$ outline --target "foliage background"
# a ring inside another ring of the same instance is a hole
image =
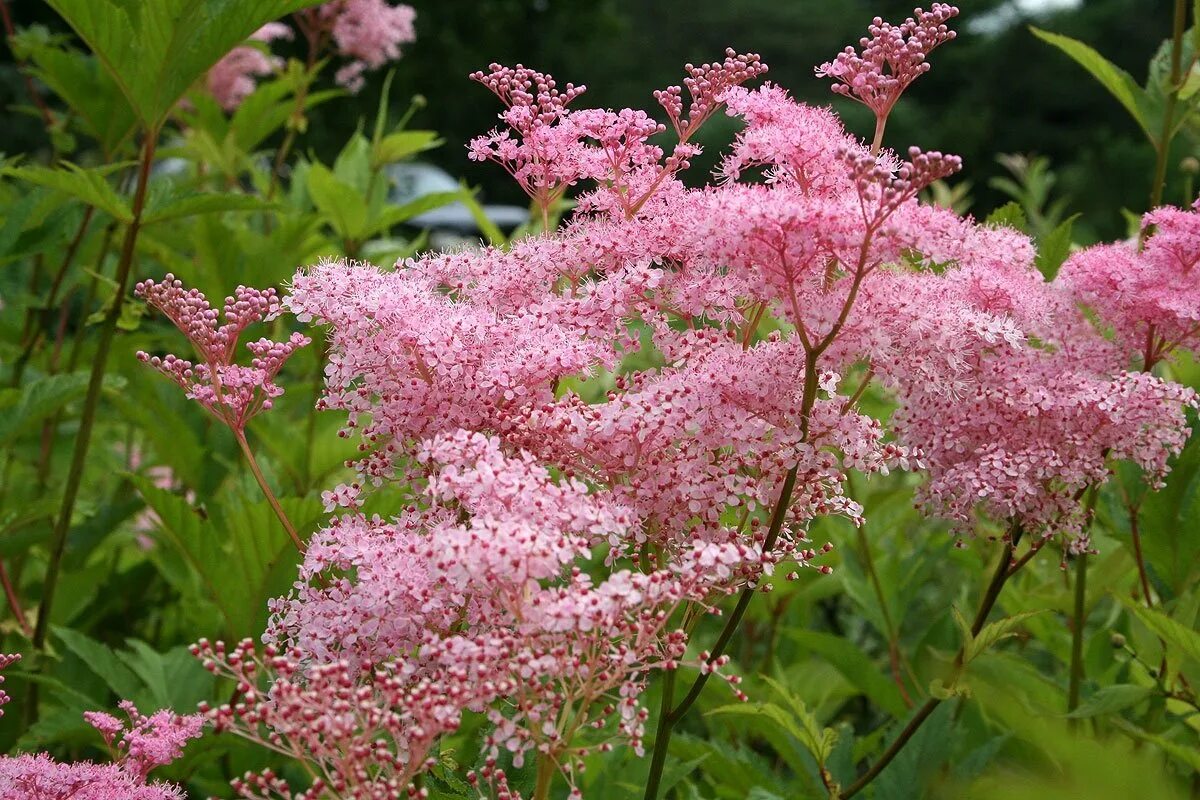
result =
[[[123,320],[81,502],[71,530],[53,640],[55,663],[39,680],[48,711],[25,729],[19,700],[0,724],[0,749],[48,747],[62,757],[98,757],[97,741],[79,713],[123,698],[185,710],[220,693],[184,648],[198,636],[244,635],[262,630],[265,600],[288,586],[292,553],[241,462],[232,436],[130,356],[135,349],[176,349],[180,337],[159,319]],[[1180,460],[1167,492],[1142,499],[1130,474],[1101,497],[1086,640],[1084,706],[1072,721],[1063,712],[1073,602],[1069,575],[1049,554],[1006,587],[1002,613],[1045,612],[1022,620],[1019,634],[971,665],[971,675],[873,787],[874,798],[1182,798],[1197,786],[1197,712],[1159,690],[1160,636],[1136,621],[1123,603],[1137,592],[1127,503],[1138,502],[1155,590],[1185,629],[1195,625],[1200,567],[1200,450],[1194,442]],[[920,519],[912,508],[913,477],[894,476],[855,487],[869,514],[866,530],[822,523],[812,537],[835,542],[832,578],[808,574],[757,602],[733,656],[757,705],[737,707],[717,688],[710,690],[674,745],[668,783],[686,798],[822,798],[821,768],[846,784],[910,711],[889,671],[897,650],[906,691],[922,697],[961,643],[951,608],[969,612],[1000,548],[983,540],[959,550],[941,525]],[[775,80],[806,101],[836,102],[811,69],[858,36],[869,17],[906,15],[909,3],[850,0],[598,0],[416,0],[418,39],[400,63],[389,95],[394,118],[415,94],[428,99],[410,126],[439,132],[446,145],[421,155],[482,188],[489,201],[522,202],[517,190],[495,166],[471,164],[461,145],[495,121],[496,104],[465,75],[491,61],[523,62],[590,87],[588,102],[600,106],[648,105],[651,89],[677,80],[681,62],[713,59],[728,45],[762,53]],[[1077,244],[1128,233],[1121,209],[1144,211],[1154,159],[1136,126],[1105,91],[1063,55],[1033,38],[1020,20],[996,34],[974,33],[966,22],[1004,4],[1002,0],[965,0],[961,39],[936,53],[934,70],[908,93],[890,125],[888,140],[961,153],[979,216],[1011,198],[989,184],[1006,173],[996,154],[1037,152],[1050,158],[1069,212],[1084,213],[1073,232]],[[235,284],[277,285],[316,256],[348,252],[347,242],[301,191],[290,197],[270,233],[239,214],[195,216],[144,238],[134,276],[190,268],[189,280],[219,297]],[[56,510],[95,328],[82,322],[102,298],[81,301],[90,267],[110,263],[98,223],[87,237],[66,285],[79,358],[39,396],[5,394],[0,442],[16,454],[12,483],[0,482],[0,510]],[[322,517],[318,492],[334,483],[348,447],[333,435],[340,420],[311,414],[320,347],[310,348],[289,364],[284,400],[250,429],[266,471],[300,526],[310,530]],[[1087,0],[1080,8],[1039,17],[1040,26],[1086,41],[1142,82],[1148,59],[1170,31],[1168,0]],[[360,95],[316,107],[298,148],[311,163],[352,165],[363,156],[352,137],[361,119],[374,119],[383,77],[377,73]],[[227,777],[263,764],[263,754],[225,739],[205,739],[166,775],[186,782],[195,796],[223,792]],[[5,49],[0,81],[0,152],[45,160],[46,138]],[[637,797],[646,762],[624,753],[589,770],[588,791],[599,799]],[[36,603],[41,562],[40,527],[0,538],[0,556],[26,565],[22,587]],[[137,548],[134,520],[151,507],[166,546],[147,553]],[[443,752],[443,765],[475,763],[477,740],[471,723]],[[68,30],[46,5],[12,3],[16,23]],[[1197,145],[1181,138],[1170,161],[1168,199],[1182,201],[1187,179],[1177,166]],[[1194,636],[1172,643],[1171,678],[1200,666]],[[64,233],[76,228],[83,208],[63,203],[47,216]],[[9,357],[21,332],[18,314],[7,312],[0,330]],[[26,282],[27,260],[0,276],[8,299]],[[838,100],[849,128],[867,131],[865,111]],[[731,132],[719,117],[704,133],[713,153]],[[1182,383],[1200,384],[1196,367],[1186,359],[1169,368]],[[168,490],[154,488],[150,468],[166,464],[175,476]],[[29,479],[42,450],[56,454],[40,485]],[[19,647],[21,637],[6,616],[1,645]],[[868,397],[880,417],[888,412],[884,397]],[[6,184],[4,201],[15,203],[23,191]],[[44,352],[33,373],[49,372]]]
[[[412,0],[418,14],[418,41],[409,47],[391,89],[398,104],[419,93],[431,101],[414,123],[439,132],[448,144],[427,157],[482,189],[486,200],[522,203],[519,191],[500,171],[467,161],[463,146],[470,137],[495,124],[495,108],[484,90],[467,83],[465,75],[494,61],[532,65],[566,81],[588,84],[590,105],[618,107],[648,101],[652,89],[675,81],[682,62],[711,60],[727,46],[759,52],[772,69],[768,77],[808,102],[832,103],[828,85],[812,77],[813,66],[830,57],[837,43],[857,41],[866,19],[902,17],[912,9],[907,0],[597,0],[593,3],[570,0]],[[1148,57],[1170,33],[1170,0],[1085,0],[1079,8],[1015,19],[1000,32],[971,31],[969,21],[1007,4],[1007,0],[964,0],[960,39],[937,55],[937,68],[914,86],[890,123],[892,140],[960,154],[966,167],[957,180],[971,181],[978,209],[990,209],[1006,199],[987,184],[1006,171],[994,161],[998,153],[1036,153],[1047,156],[1060,177],[1058,189],[1084,217],[1075,233],[1081,241],[1117,236],[1126,230],[1118,209],[1143,210],[1153,161],[1135,126],[1108,94],[1066,58],[1028,34],[1027,21],[1087,42],[1143,83]],[[306,146],[330,161],[362,116],[371,116],[383,76],[375,73],[360,96],[315,110]],[[10,116],[0,131],[0,152],[29,152],[45,145],[37,118]],[[17,25],[40,22],[60,31],[65,25],[43,3],[29,0],[12,4]],[[0,68],[0,107],[27,103],[7,50]],[[853,104],[838,105],[851,127],[865,130],[866,111]],[[714,123],[705,133],[712,152],[731,129]],[[1189,142],[1178,148],[1174,164],[1196,146]],[[1174,174],[1176,191],[1166,196],[1177,201],[1180,181]]]

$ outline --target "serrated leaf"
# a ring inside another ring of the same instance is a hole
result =
[[[201,214],[216,213],[231,211],[260,211],[269,209],[275,206],[255,196],[235,193],[192,193],[180,196],[169,196],[161,199],[152,207],[148,207],[143,217],[143,224],[147,225]]]
[[[29,183],[62,192],[106,213],[119,222],[126,223],[132,221],[132,211],[125,201],[108,182],[105,176],[111,169],[86,169],[67,162],[63,162],[56,168],[37,166],[14,167],[4,168],[0,173]]]
[[[1121,601],[1130,612],[1159,638],[1165,642],[1169,648],[1195,663],[1200,664],[1200,633],[1172,618],[1157,609],[1148,609],[1122,597]]]
[[[306,6],[317,5],[319,0],[98,0],[47,0],[50,6],[64,18],[97,57],[130,104],[145,130],[156,132],[187,90],[217,61],[266,23]]]
[[[267,503],[233,496],[208,506],[206,520],[183,498],[154,486],[142,478],[134,477],[133,481],[147,502],[160,517],[163,542],[182,558],[186,571],[180,571],[177,564],[158,559],[160,570],[186,597],[199,595],[219,608],[224,624],[224,634],[233,639],[260,634],[266,620],[266,603],[271,597],[284,592],[295,576],[299,556]],[[286,498],[279,501],[300,531],[306,531],[320,515],[321,507],[317,502]]]
[[[764,678],[787,704],[786,708],[774,702],[755,702],[731,704],[714,709],[708,714],[723,714],[761,717],[774,722],[779,728],[800,741],[822,768],[833,750],[838,738],[837,730],[821,726],[816,717],[801,700],[790,693],[782,685],[770,678]]]
[[[1114,713],[1141,703],[1155,693],[1154,688],[1127,684],[1118,684],[1102,687],[1068,716],[1074,718],[1084,718],[1100,716]]]
[[[1027,232],[1028,226],[1028,221],[1024,212],[1019,203],[1011,201],[990,212],[984,223],[991,226],[1009,227],[1022,232]]]
[[[128,668],[119,656],[110,648],[77,631],[68,628],[53,627],[54,634],[68,650],[75,654],[87,667],[105,682],[118,698],[134,698],[140,691],[143,685],[134,672]]]
[[[72,48],[62,47],[53,41],[27,41],[24,52],[35,76],[49,87],[82,121],[84,130],[99,143],[102,152],[112,155],[130,136],[138,123],[132,108],[120,90],[95,58]]]
[[[1126,72],[1109,61],[1089,45],[1069,37],[1030,26],[1034,35],[1062,51],[1085,69],[1119,101],[1151,141],[1155,142],[1156,134],[1152,130],[1152,119],[1149,100],[1144,89]]]
[[[986,625],[980,630],[979,634],[969,640],[965,647],[964,656],[964,663],[969,663],[975,658],[1000,641],[1016,634],[1018,629],[1023,621],[1043,612],[1041,609],[1036,611],[1022,612]]]
[[[44,377],[29,383],[19,389],[0,390],[0,446],[7,445],[23,433],[32,433],[35,424],[53,415],[74,400],[83,396],[88,382],[88,373],[82,371]],[[125,381],[116,375],[105,379],[105,387],[110,389],[122,386]]]

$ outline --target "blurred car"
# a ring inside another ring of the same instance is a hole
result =
[[[405,162],[387,166],[386,171],[391,182],[389,202],[396,205],[403,205],[430,194],[459,191],[460,183],[438,166],[422,162]],[[431,230],[431,234],[448,234],[452,237],[478,238],[482,233],[471,210],[462,201],[456,201],[414,216],[406,224]],[[529,211],[526,207],[511,205],[485,204],[480,206],[484,215],[506,235],[529,221]]]

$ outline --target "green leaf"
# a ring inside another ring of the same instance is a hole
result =
[[[884,672],[856,646],[845,638],[825,633],[799,630],[790,632],[789,636],[803,648],[821,656],[831,663],[852,685],[875,704],[893,716],[902,716],[908,711],[897,685],[885,676]]]
[[[111,157],[131,135],[137,123],[133,110],[117,85],[101,67],[97,59],[72,48],[64,47],[46,37],[34,38],[29,31],[20,33],[22,52],[31,65],[33,74],[61,98],[80,120],[86,133],[98,142],[102,151]]]
[[[964,663],[969,663],[975,658],[1003,639],[1015,635],[1022,622],[1038,614],[1045,613],[1041,610],[1019,613],[986,625],[980,630],[979,634],[967,641],[964,654]]]
[[[1028,220],[1020,204],[1014,201],[1010,201],[991,212],[985,220],[985,225],[1007,227],[1023,232],[1028,232]]]
[[[463,200],[466,193],[461,191],[436,192],[421,196],[400,206],[392,206],[383,211],[377,219],[373,219],[365,235],[369,236],[384,232],[395,225],[400,224],[431,210]]]
[[[1047,280],[1053,280],[1070,253],[1072,242],[1073,225],[1081,214],[1076,214],[1066,219],[1047,235],[1038,242],[1038,250],[1035,262],[1039,270]]]
[[[88,382],[88,373],[82,371],[44,377],[30,382],[19,389],[0,390],[0,447],[10,443],[22,434],[33,432],[37,423],[51,416],[73,401],[83,396]],[[118,375],[106,379],[105,388],[119,388],[125,382]]]
[[[32,184],[49,188],[69,195],[112,216],[116,220],[123,223],[132,222],[132,212],[125,200],[114,190],[105,177],[114,168],[96,169],[86,169],[64,161],[58,168],[35,166],[8,168],[0,170],[0,174],[7,175]]]
[[[267,617],[266,603],[271,597],[283,593],[295,578],[299,556],[268,505],[258,500],[228,497],[221,504],[209,504],[207,521],[182,497],[155,487],[144,479],[135,477],[133,482],[161,520],[161,532],[165,543],[181,561],[171,562],[159,556],[157,563],[164,575],[184,596],[200,597],[215,605],[223,618],[225,634],[234,639],[261,633]],[[303,533],[320,516],[321,506],[316,502],[283,498],[281,505]]]
[[[1101,716],[1117,712],[1141,703],[1155,693],[1154,688],[1127,684],[1117,684],[1101,688],[1068,716],[1074,718],[1083,718]]]
[[[75,630],[55,626],[54,633],[67,649],[76,655],[85,665],[108,685],[115,695],[121,698],[133,698],[140,692],[142,685],[135,674],[112,649]]]
[[[1186,764],[1194,770],[1200,773],[1200,751],[1193,747],[1180,744],[1160,735],[1149,732],[1120,718],[1115,718],[1110,721],[1113,725],[1132,737],[1139,740],[1157,745],[1164,751],[1182,763]]]
[[[469,190],[464,183],[462,187],[464,191],[461,201],[468,209],[480,230],[484,235],[490,245],[497,247],[503,247],[508,243],[508,239],[500,229],[487,215],[474,196],[474,192]]]
[[[1200,634],[1190,627],[1168,616],[1158,609],[1148,609],[1122,597],[1121,601],[1130,612],[1159,638],[1167,644],[1169,649],[1173,649],[1191,661],[1200,664]]]
[[[1032,34],[1058,48],[1085,69],[1121,103],[1151,141],[1155,142],[1156,134],[1151,130],[1152,116],[1151,105],[1146,93],[1129,74],[1109,61],[1087,44],[1074,39],[1031,26]]]
[[[340,180],[324,165],[317,163],[312,163],[308,171],[307,180],[307,189],[314,204],[342,239],[361,240],[367,229],[368,219],[368,211],[367,204],[361,193],[352,186]]]
[[[108,74],[122,91],[146,131],[156,132],[188,89],[217,61],[264,24],[306,6],[319,4],[317,0],[126,0],[47,0],[95,54]]]
[[[191,193],[181,196],[169,196],[161,199],[151,207],[147,208],[142,222],[146,225],[200,214],[215,213],[230,211],[262,211],[275,206],[255,196],[235,193]]]
[[[372,157],[373,163],[377,167],[401,161],[417,154],[440,146],[443,142],[434,131],[419,130],[394,132],[383,137],[373,149]]]
[[[801,700],[772,678],[764,678],[786,704],[786,707],[772,702],[737,703],[716,708],[707,713],[747,716],[770,720],[782,730],[800,741],[822,769],[828,760],[838,739],[837,730],[821,726],[816,717]]]
[[[118,651],[117,655],[144,684],[148,694],[156,708],[172,708],[183,711],[193,708],[201,701],[209,697],[215,679],[189,651],[187,647],[178,647],[161,654],[141,640],[130,639],[126,642],[130,649]]]

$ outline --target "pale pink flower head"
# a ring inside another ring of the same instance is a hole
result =
[[[169,710],[161,710],[145,717],[128,701],[122,701],[121,707],[129,717],[128,724],[105,712],[85,712],[84,717],[101,735],[113,756],[113,764],[96,764],[91,762],[59,763],[45,753],[0,757],[0,797],[36,800],[183,800],[184,794],[179,786],[162,782],[147,782],[148,773],[154,768],[172,763],[180,757],[186,742],[200,735],[203,722],[201,715],[178,716]],[[17,656],[0,656],[0,669],[16,661]]]
[[[760,76],[769,70],[757,53],[738,54],[733,48],[727,48],[723,61],[698,65],[686,64],[684,68],[686,75],[682,86],[674,85],[654,92],[654,98],[665,111],[672,127],[681,142],[689,139],[695,132],[725,101],[727,92],[733,88]],[[683,89],[688,91],[688,99],[685,105]]]
[[[282,59],[269,53],[269,44],[276,40],[290,40],[293,34],[289,26],[274,21],[262,27],[250,37],[252,44],[240,45],[228,53],[209,70],[205,79],[206,88],[224,110],[234,111],[256,87],[256,78],[269,75],[282,67]]]
[[[402,3],[394,5],[386,0],[333,0],[319,6],[297,12],[296,20],[305,36],[319,47],[330,41],[336,54],[350,60],[338,70],[335,77],[337,82],[352,92],[360,91],[364,83],[364,72],[378,68],[401,57],[401,46],[415,41],[415,9]]]
[[[128,718],[128,723],[104,712],[84,712],[84,719],[100,733],[106,744],[114,750],[115,759],[122,769],[142,781],[152,769],[170,764],[182,756],[184,746],[189,740],[200,736],[203,725],[203,718],[197,714],[180,716],[168,709],[159,710],[148,716],[141,713],[131,701],[123,700],[119,706]]]

